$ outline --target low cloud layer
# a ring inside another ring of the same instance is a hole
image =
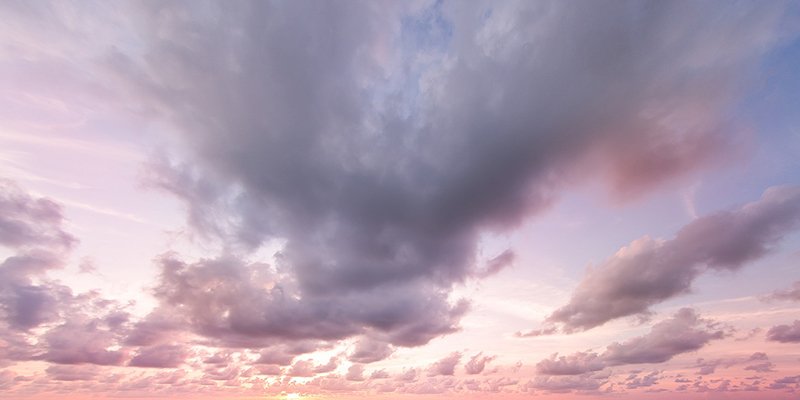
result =
[[[574,291],[568,304],[554,311],[547,319],[547,323],[561,325],[563,332],[584,331],[621,317],[649,313],[652,306],[689,291],[693,282],[699,275],[712,270],[737,270],[747,263],[764,255],[786,234],[800,225],[800,188],[791,186],[769,188],[759,200],[730,211],[726,211],[699,218],[685,226],[670,240],[660,240],[644,237],[633,242],[597,267],[590,270]]]
[[[639,337],[635,337],[621,343],[617,342],[608,346],[602,354],[591,352],[579,352],[566,356],[559,356],[555,354],[548,358],[539,362],[536,366],[538,372],[544,375],[580,375],[599,371],[612,366],[635,364],[654,364],[663,363],[680,354],[697,351],[713,340],[722,339],[725,335],[724,331],[720,329],[714,321],[701,318],[693,309],[685,308],[680,310],[670,318],[654,325],[649,333]]]

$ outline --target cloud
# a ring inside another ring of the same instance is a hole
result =
[[[272,283],[293,293],[277,303],[277,294],[239,282],[255,269],[229,259],[231,276],[223,280],[228,288],[241,286],[264,313],[242,312],[245,306],[203,293],[185,291],[180,299],[161,296],[168,308],[180,303],[198,318],[189,324],[190,331],[237,346],[270,337],[336,340],[378,331],[393,346],[417,346],[456,330],[467,306],[447,298],[455,284],[494,273],[511,262],[509,252],[484,269],[476,265],[476,251],[482,232],[510,230],[548,207],[566,187],[590,180],[602,182],[617,197],[627,199],[716,162],[743,133],[727,116],[741,84],[750,80],[749,71],[776,42],[783,9],[778,3],[720,17],[712,5],[679,3],[660,6],[599,4],[580,9],[553,2],[544,13],[536,3],[491,3],[465,8],[452,4],[378,6],[366,2],[330,5],[296,2],[277,5],[244,2],[214,8],[219,24],[209,24],[203,11],[186,2],[133,6],[130,35],[139,40],[136,52],[119,46],[104,58],[108,71],[137,108],[170,124],[184,148],[170,150],[150,168],[150,182],[184,200],[194,232],[240,255],[268,243],[282,242],[280,274]],[[230,312],[225,320],[210,321],[196,313],[193,304],[204,302]],[[164,263],[166,281],[190,277],[194,268],[209,273],[208,262],[188,263],[176,277]],[[436,15],[429,30],[412,30],[404,21],[424,16]],[[428,61],[409,56],[409,39]],[[381,299],[384,295],[411,312],[395,309]]]
[[[556,353],[552,354],[549,358],[543,360],[536,364],[536,368],[538,373],[546,375],[578,375],[601,370],[606,367],[606,362],[598,354],[589,352],[579,352],[566,356],[560,356]]]
[[[0,245],[10,250],[12,254],[0,262],[0,320],[13,330],[26,331],[57,319],[63,302],[68,300],[72,295],[69,288],[46,279],[46,272],[61,267],[68,252],[76,242],[75,238],[64,230],[65,219],[60,206],[51,200],[31,195],[12,182],[0,179]]]
[[[775,300],[796,301],[800,301],[800,281],[793,283],[792,287],[782,290],[778,290],[764,297],[767,300]]]
[[[154,294],[161,303],[160,312],[171,314],[184,328],[217,340],[219,345],[237,347],[262,347],[278,340],[290,343],[303,340],[333,341],[372,332],[379,332],[388,342],[405,346],[414,346],[426,343],[434,337],[456,331],[458,319],[467,309],[467,304],[462,301],[452,305],[448,302],[446,291],[436,291],[428,285],[418,282],[347,293],[332,293],[305,296],[291,281],[283,281],[269,266],[259,263],[248,263],[231,256],[186,263],[171,253],[159,259],[163,272]]]
[[[536,367],[538,372],[545,375],[580,375],[602,370],[611,366],[638,364],[663,363],[677,355],[699,350],[711,341],[723,338],[726,334],[721,330],[717,329],[715,322],[701,318],[693,309],[683,308],[670,318],[655,324],[646,335],[635,337],[623,342],[616,342],[609,345],[602,354],[591,352],[579,352],[566,356],[560,356],[556,353],[538,363]]]
[[[63,230],[64,218],[62,208],[56,203],[46,198],[38,198],[26,193],[14,183],[7,180],[0,179],[0,245],[17,249],[48,247],[64,250],[71,248],[76,241],[74,237]]]
[[[98,376],[99,372],[96,367],[88,366],[73,366],[54,365],[47,367],[46,372],[49,378],[56,381],[89,381],[93,380]]]
[[[513,264],[516,258],[516,254],[511,250],[509,249],[494,257],[487,261],[485,268],[482,272],[478,273],[482,277],[486,277],[494,275]]]
[[[465,369],[468,375],[472,375],[479,374],[484,371],[485,367],[489,362],[493,361],[497,357],[493,356],[483,356],[483,353],[479,353],[471,357],[469,361],[465,365]]]
[[[455,368],[460,361],[462,356],[461,352],[454,352],[432,364],[428,369],[427,374],[429,377],[440,376],[450,376],[454,375]]]
[[[313,360],[300,360],[295,362],[288,371],[288,376],[303,377],[311,377],[316,375],[333,371],[338,367],[338,358],[332,357],[326,364],[318,365],[314,364]]]
[[[800,320],[796,320],[792,325],[778,325],[771,328],[766,332],[767,340],[785,343],[800,343]]]
[[[183,346],[179,345],[163,344],[159,345],[141,348],[128,364],[134,367],[159,368],[176,368],[180,366],[190,354],[188,350]]]
[[[130,363],[155,365],[177,339],[197,335],[202,345],[262,349],[260,361],[288,365],[299,355],[352,338],[372,338],[375,342],[359,342],[350,358],[365,362],[385,358],[397,346],[419,346],[456,331],[469,303],[453,298],[453,286],[497,272],[513,261],[509,251],[482,268],[476,264],[476,250],[483,232],[511,230],[552,204],[564,189],[587,181],[597,182],[624,201],[718,161],[743,133],[728,116],[750,74],[777,41],[784,11],[781,4],[742,4],[738,12],[721,15],[715,5],[697,3],[639,4],[605,3],[576,8],[559,3],[486,3],[469,8],[450,3],[419,7],[408,5],[234,2],[223,6],[187,2],[127,3],[95,15],[114,29],[96,31],[73,22],[79,6],[62,15],[44,6],[2,8],[4,19],[32,37],[14,38],[12,49],[26,48],[24,68],[2,64],[2,74],[45,86],[58,76],[70,98],[112,98],[148,121],[158,121],[176,132],[183,149],[170,149],[150,169],[150,182],[185,201],[192,232],[223,249],[218,256],[189,260],[172,253],[157,258],[160,275],[153,290],[159,305],[147,318],[112,328],[113,317],[64,318],[85,302],[41,274],[62,264],[61,253],[75,242],[61,230],[60,209],[30,195],[0,198],[0,243],[20,252],[3,262],[0,280],[3,328],[10,344],[24,343],[24,333],[45,326],[67,339],[45,340],[30,351],[58,362],[118,365],[128,355],[113,344],[139,347]],[[555,390],[598,387],[598,379],[550,376],[537,385]],[[434,15],[431,29],[418,29],[405,22],[422,14]],[[258,251],[279,243],[274,264],[259,261]],[[212,369],[202,379],[236,379],[236,371]],[[95,49],[69,42],[76,37],[99,40]],[[46,60],[46,65],[28,69],[28,60]],[[160,365],[173,365],[179,357],[166,357]],[[476,371],[489,362],[484,358],[473,364]],[[436,385],[408,390],[444,390]],[[110,38],[96,32],[122,32]]]
[[[667,361],[676,355],[698,350],[712,340],[724,338],[724,331],[715,329],[712,321],[701,319],[691,308],[682,308],[671,318],[655,324],[647,335],[631,339],[622,343],[609,344],[602,358],[611,365],[647,363],[661,363]]]
[[[309,342],[299,342],[289,345],[285,344],[271,347],[261,351],[259,357],[255,363],[258,364],[273,364],[281,366],[286,366],[290,365],[295,357],[302,354],[316,350],[319,347],[317,343]]]
[[[628,389],[636,389],[644,387],[650,387],[658,384],[659,380],[662,378],[660,371],[655,371],[643,376],[638,376],[638,374],[635,376],[629,376],[625,381],[625,387]]]
[[[367,378],[364,377],[364,368],[363,364],[354,364],[349,367],[345,378],[350,381],[363,381]]]
[[[737,270],[744,264],[765,254],[784,235],[800,224],[800,188],[791,186],[769,188],[759,200],[730,211],[725,211],[696,219],[685,226],[671,240],[657,240],[646,237],[636,240],[599,266],[589,271],[573,293],[569,303],[553,312],[545,321],[552,324],[560,324],[565,332],[582,331],[601,325],[613,319],[638,314],[648,314],[650,306],[690,291],[692,282],[701,274],[710,270]]]
[[[537,376],[526,385],[531,388],[557,393],[566,393],[575,391],[584,392],[592,392],[597,390],[608,381],[603,377],[582,376]]]
[[[394,348],[388,343],[368,337],[364,337],[357,342],[352,352],[347,357],[349,361],[359,363],[370,363],[379,361],[387,358],[394,352]]]

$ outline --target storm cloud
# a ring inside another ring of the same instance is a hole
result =
[[[165,309],[188,310],[185,327],[226,345],[267,344],[270,338],[337,340],[354,336],[377,338],[387,345],[416,346],[455,330],[468,305],[448,297],[453,285],[492,274],[514,261],[511,249],[482,268],[476,261],[476,248],[482,232],[510,230],[554,203],[560,191],[590,179],[602,182],[614,197],[626,200],[719,160],[744,133],[725,118],[737,91],[765,49],[779,40],[774,27],[781,17],[781,6],[757,7],[719,19],[713,6],[695,3],[638,3],[600,2],[577,8],[560,3],[486,3],[467,8],[448,3],[390,6],[356,2],[338,4],[245,2],[210,4],[214,20],[190,3],[174,2],[136,7],[134,26],[142,53],[113,52],[105,64],[141,108],[169,123],[185,150],[168,152],[153,161],[148,181],[184,200],[193,232],[232,251],[214,260],[161,262],[163,273],[158,296]],[[269,268],[247,262],[247,252],[279,243],[279,262]],[[212,292],[191,290],[193,280],[221,282]],[[248,279],[268,272],[264,285],[252,285]],[[405,16],[422,22],[413,26],[402,22]],[[575,322],[580,329],[599,322]]]

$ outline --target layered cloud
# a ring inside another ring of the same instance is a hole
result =
[[[721,212],[696,219],[681,229],[672,240],[660,240],[644,237],[633,242],[597,267],[590,270],[574,291],[569,302],[552,313],[547,319],[548,323],[559,324],[565,332],[588,330],[616,318],[648,313],[651,306],[689,291],[694,280],[700,275],[711,270],[737,270],[746,263],[764,255],[786,234],[800,225],[800,188],[791,186],[769,188],[759,200],[730,211]]]
[[[767,300],[773,300],[796,301],[800,301],[800,281],[792,283],[794,284],[789,288],[775,291],[772,293],[764,297]]]
[[[544,375],[581,375],[601,370],[611,366],[635,364],[654,364],[663,363],[680,354],[697,351],[713,340],[722,339],[726,333],[718,327],[714,321],[701,318],[693,309],[683,308],[670,318],[654,325],[648,334],[630,339],[620,343],[616,342],[608,346],[602,354],[591,352],[579,352],[566,356],[559,356],[555,353],[550,357],[539,362],[536,366],[538,372]]]

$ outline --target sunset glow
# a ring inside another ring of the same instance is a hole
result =
[[[461,399],[788,400],[800,397],[800,3],[796,1],[499,0],[323,1],[211,0],[81,1],[0,0],[0,399]]]

